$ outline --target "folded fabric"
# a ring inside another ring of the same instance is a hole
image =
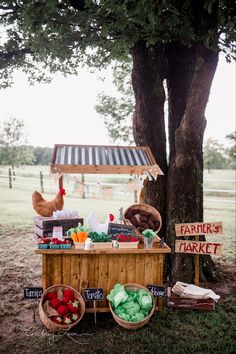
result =
[[[184,283],[178,281],[173,287],[172,289],[173,293],[177,294],[179,296],[184,298],[203,299],[211,298],[212,299],[216,302],[219,300],[220,296],[215,294],[211,289],[207,289],[191,284]]]

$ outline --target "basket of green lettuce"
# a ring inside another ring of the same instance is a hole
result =
[[[123,327],[127,329],[137,329],[146,325],[153,314],[155,310],[155,301],[152,294],[150,293],[148,289],[141,285],[129,283],[124,285],[116,284],[107,297],[109,301],[109,306],[113,317],[118,324]]]

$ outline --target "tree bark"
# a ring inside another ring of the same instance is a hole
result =
[[[218,54],[209,50],[202,46],[196,49],[196,63],[194,73],[190,87],[185,110],[179,126],[175,131],[174,147],[172,149],[169,166],[167,193],[167,242],[174,250],[175,236],[175,224],[178,223],[203,221],[203,155],[202,148],[203,138],[206,122],[204,114],[210,92],[211,84],[214,76],[218,61]],[[171,261],[171,273],[173,281],[180,280],[190,282],[193,280],[193,255],[173,254]],[[204,259],[204,264],[208,263],[205,269],[213,268],[213,263],[210,257]]]
[[[165,75],[166,66],[165,59],[165,53],[162,46],[155,48],[149,47],[148,49],[144,42],[141,41],[136,43],[132,50],[133,63],[132,80],[133,89],[134,89],[136,105],[133,120],[133,126],[134,138],[136,145],[149,145],[155,158],[165,176],[158,176],[157,181],[145,181],[145,202],[157,208],[162,215],[165,215],[165,204],[167,164],[166,155],[166,139],[164,115],[165,92],[163,82]],[[162,228],[162,232],[164,235],[165,223]],[[166,220],[163,217],[163,222]]]

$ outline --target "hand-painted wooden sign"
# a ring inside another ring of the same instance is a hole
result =
[[[175,244],[175,252],[178,253],[202,254],[222,255],[222,245],[221,243],[213,242],[201,242],[195,241],[181,240],[177,240]]]
[[[176,236],[185,236],[204,235],[202,234],[208,235],[212,235],[223,234],[223,231],[222,222],[213,222],[211,223],[190,223],[176,224],[175,226]]]

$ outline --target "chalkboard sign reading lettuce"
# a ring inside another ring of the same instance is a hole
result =
[[[125,225],[123,224],[109,223],[108,228],[108,235],[111,235],[113,240],[114,239],[115,239],[117,235],[123,234],[128,235],[134,235],[134,227],[132,226]]]

